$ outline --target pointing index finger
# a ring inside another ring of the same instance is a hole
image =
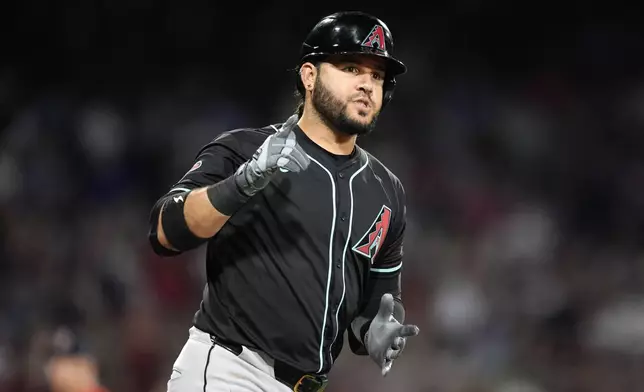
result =
[[[288,118],[284,124],[280,127],[277,133],[277,134],[282,135],[286,135],[290,133],[293,129],[293,128],[297,123],[298,119],[298,115],[292,115],[292,116]]]

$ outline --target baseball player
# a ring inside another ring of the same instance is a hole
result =
[[[405,347],[407,338],[419,334],[416,325],[403,325],[405,316],[400,287],[406,214],[405,195],[401,181],[379,161],[356,144],[357,137],[371,132],[382,109],[391,101],[396,76],[406,72],[405,65],[393,57],[393,38],[387,26],[374,16],[358,12],[342,12],[325,17],[311,30],[303,44],[295,85],[303,99],[296,113],[283,123],[259,128],[246,128],[223,132],[199,151],[191,168],[152,208],[149,237],[152,247],[159,255],[173,256],[207,243],[207,283],[187,341],[174,364],[168,384],[169,392],[250,392],[323,391],[328,383],[327,375],[342,349],[344,334],[348,331],[349,346],[355,354],[369,356],[386,375]]]

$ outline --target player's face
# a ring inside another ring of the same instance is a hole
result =
[[[385,65],[381,59],[364,56],[340,57],[332,58],[322,65],[312,93],[312,104],[323,120],[329,124],[332,128],[349,135],[364,135],[370,133],[375,127],[382,104],[383,90],[385,75]]]

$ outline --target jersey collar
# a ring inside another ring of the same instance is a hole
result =
[[[314,157],[323,159],[326,163],[338,168],[345,168],[359,163],[360,166],[366,162],[367,158],[366,154],[363,149],[356,145],[348,160],[342,160],[340,165],[332,154],[320,146],[308,137],[300,127],[297,124],[294,128],[298,142],[308,154]]]

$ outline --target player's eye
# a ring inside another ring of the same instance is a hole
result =
[[[345,69],[347,71],[356,74],[359,72],[358,68],[354,66],[346,66]]]
[[[380,81],[384,79],[384,74],[379,72],[374,72],[373,74],[373,78],[376,80]]]

